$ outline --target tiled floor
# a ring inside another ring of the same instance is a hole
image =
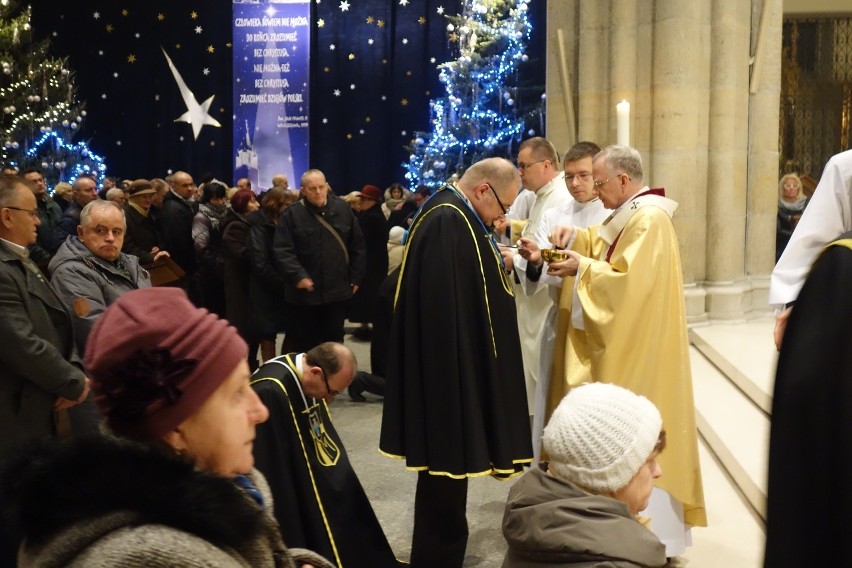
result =
[[[380,399],[367,395],[368,403],[352,403],[344,393],[331,404],[333,418],[345,444],[351,460],[382,524],[391,545],[400,559],[407,560],[409,554],[414,490],[417,475],[406,470],[401,462],[383,457],[377,451],[382,405]],[[700,455],[710,527],[693,529],[693,544],[685,556],[686,566],[702,568],[756,568],[761,566],[764,536],[762,523],[734,486],[707,446],[702,443]],[[500,526],[506,495],[512,482],[499,482],[489,479],[473,479],[470,484],[468,511],[470,538],[465,567],[500,567],[505,549]],[[755,322],[704,328],[703,336],[711,338],[721,349],[735,353],[730,359],[742,361],[747,372],[767,376],[774,368],[773,351],[762,349],[765,337],[771,337],[771,321],[767,319]],[[362,368],[369,368],[369,343],[347,337],[346,343],[354,350]]]

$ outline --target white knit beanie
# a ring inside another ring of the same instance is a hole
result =
[[[661,415],[652,402],[622,387],[604,383],[592,383],[573,388],[557,407],[543,432],[543,446],[550,459],[550,467],[560,476],[589,490],[600,493],[611,493],[625,487],[648,459],[658,440],[662,427]]]

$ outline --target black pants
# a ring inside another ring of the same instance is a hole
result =
[[[348,309],[349,300],[319,305],[306,305],[288,304],[291,327],[287,331],[288,339],[291,335],[296,352],[305,352],[324,342],[332,341],[342,343],[344,339],[344,323]]]
[[[411,556],[411,568],[462,568],[468,537],[468,528],[466,514],[468,479],[454,479],[446,476],[432,475],[425,471],[420,471],[418,477],[415,500],[414,527]]]
[[[383,397],[385,396],[385,390],[386,382],[383,377],[362,371],[357,371],[355,377],[348,390],[352,393],[360,394],[365,391]]]

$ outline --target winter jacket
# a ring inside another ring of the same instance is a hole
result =
[[[251,268],[248,253],[248,243],[249,225],[244,215],[238,213],[229,208],[222,221],[222,249],[224,260],[224,285],[226,304],[226,315],[231,324],[237,328],[243,338],[248,341],[252,335],[249,328],[249,281]]]
[[[521,477],[510,490],[503,519],[503,534],[509,546],[502,568],[570,567],[575,568],[620,568],[661,567],[666,565],[665,548],[651,531],[632,518],[625,504],[611,497],[587,493],[574,484],[546,473],[546,464],[539,464]]]
[[[282,213],[274,236],[273,247],[277,269],[286,281],[285,297],[288,302],[299,305],[321,305],[348,300],[352,295],[351,284],[360,285],[366,271],[365,246],[364,239],[354,214],[348,204],[341,199],[329,195],[325,207],[317,208],[304,199],[291,206]],[[316,219],[319,215],[336,231],[346,248],[346,254],[336,238]],[[296,283],[305,278],[310,278],[314,284],[314,291],[296,288]]]
[[[124,208],[126,223],[126,232],[122,252],[137,256],[142,265],[150,264],[155,256],[150,252],[154,246],[160,248],[159,235],[153,216],[150,212],[146,217],[133,206],[128,203]]]
[[[193,218],[197,212],[197,204],[180,197],[171,190],[165,194],[163,203],[162,212],[157,220],[161,232],[160,239],[160,248],[169,252],[172,259],[190,276],[194,274],[197,266],[195,250],[192,235]]]
[[[11,512],[11,529],[26,540],[18,555],[18,567],[119,568],[165,567],[195,568],[300,567],[304,561],[321,568],[334,567],[328,561],[308,551],[286,548],[271,514],[272,504],[268,484],[257,470],[247,477],[262,495],[263,507],[233,480],[196,469],[188,460],[159,448],[96,435],[60,445],[41,445],[31,449],[10,467],[0,483],[0,496]]]
[[[151,287],[150,274],[140,266],[137,256],[120,253],[118,261],[110,262],[96,256],[75,236],[69,236],[59,249],[48,265],[51,287],[71,315],[77,349],[79,353],[84,353],[87,338],[96,321],[108,306],[129,290]]]
[[[277,333],[285,330],[286,312],[284,298],[285,283],[281,275],[275,270],[272,246],[276,224],[264,210],[260,209],[251,213],[247,217],[249,224],[248,255],[251,268],[249,287],[249,300],[250,320],[253,332],[263,337],[274,337]]]

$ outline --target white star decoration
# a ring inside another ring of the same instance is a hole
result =
[[[344,0],[339,3],[340,10],[344,12],[348,10],[350,6],[349,2],[345,0]]]
[[[98,12],[94,12],[93,14],[93,18],[97,20],[98,19],[100,18],[100,13]]]
[[[114,77],[114,78],[118,78],[119,76],[120,75],[116,72],[113,73]]]
[[[201,26],[197,26],[195,29],[196,34],[201,34],[202,32],[202,28]]]
[[[437,13],[440,15],[442,15],[444,13],[444,9],[443,6],[439,6],[437,9]]]
[[[365,130],[364,129],[360,129],[358,133],[362,135],[365,134]]]
[[[202,72],[205,76],[209,75],[210,71],[209,68],[204,68]]]
[[[340,89],[335,89],[333,92],[334,96],[337,97],[341,96],[341,92]]]
[[[329,47],[330,50],[334,51],[336,47],[335,44],[330,44]]]
[[[409,0],[400,0],[399,3],[400,6],[407,6],[409,2]]]
[[[386,95],[382,95],[381,98],[382,101],[386,101],[387,100],[387,96]]]
[[[104,101],[105,99],[106,101],[107,97],[106,93],[102,93],[101,97]]]
[[[406,45],[407,45],[407,44],[409,40],[407,38],[403,38],[402,41],[403,44]]]
[[[322,121],[323,124],[327,124],[328,123],[328,119],[327,118],[323,118]]]
[[[356,86],[355,84],[350,84],[350,90],[355,90]]]
[[[375,39],[371,38],[367,40],[369,45],[373,45],[374,44],[374,40]]]
[[[192,125],[194,137],[196,141],[202,128],[205,124],[221,128],[221,124],[216,119],[209,115],[209,109],[215,95],[210,97],[200,104],[197,101],[194,95],[183,80],[180,74],[165,51],[163,50],[164,55],[179,89],[184,102],[187,106],[187,111],[175,120],[175,122],[186,122]]]
[[[405,136],[407,135],[407,131],[406,130],[402,130],[404,131],[401,131],[401,136]]]
[[[434,64],[436,62],[436,58],[432,57],[429,62]]]

